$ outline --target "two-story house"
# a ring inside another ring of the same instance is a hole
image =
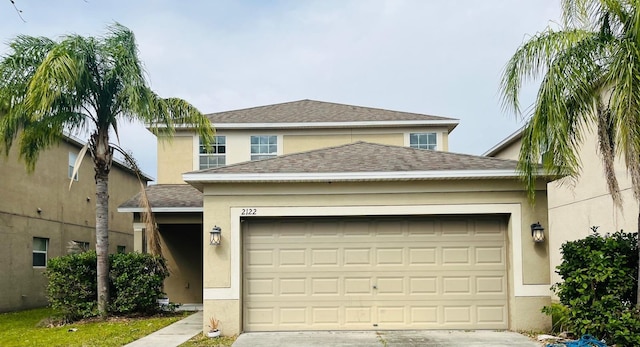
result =
[[[70,242],[75,242],[80,248],[95,249],[95,184],[92,157],[86,155],[70,189],[69,185],[75,161],[83,144],[75,138],[67,137],[58,144],[41,153],[33,173],[27,173],[24,163],[18,160],[18,149],[14,147],[0,165],[0,263],[0,312],[46,306],[48,302],[45,295],[46,279],[44,275],[48,259],[68,253]],[[110,174],[109,197],[109,229],[110,253],[133,251],[132,216],[117,213],[117,206],[140,190],[140,183],[133,171],[115,161]],[[142,175],[145,184],[150,178]]]
[[[538,205],[530,207],[521,183],[517,179],[514,161],[451,153],[447,152],[449,135],[459,122],[455,119],[419,114],[307,100],[210,114],[209,118],[217,130],[217,141],[212,151],[205,151],[192,129],[182,129],[173,140],[158,139],[158,185],[147,188],[172,273],[164,284],[171,301],[204,303],[205,319],[214,315],[223,322],[223,334],[228,335],[244,331],[418,329],[542,329],[550,324],[539,308],[550,302],[547,243],[532,241],[530,225],[536,221],[546,225],[545,178],[540,178]],[[141,213],[138,195],[120,207],[119,211]],[[134,223],[136,248],[144,248],[143,224]]]

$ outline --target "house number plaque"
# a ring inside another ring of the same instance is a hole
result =
[[[241,211],[241,215],[244,216],[258,215],[257,214],[257,209],[253,208],[243,208]]]

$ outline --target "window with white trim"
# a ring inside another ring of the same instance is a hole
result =
[[[277,136],[273,135],[262,135],[258,136],[251,136],[251,160],[257,160],[271,158],[277,156]]]
[[[68,178],[71,178],[73,174],[75,163],[77,159],[77,154],[72,152],[69,152],[68,163]],[[76,181],[78,181],[78,173],[76,173],[76,175],[72,178]]]
[[[425,149],[434,150],[437,148],[437,138],[436,133],[410,133],[409,138],[409,143],[411,148]]]
[[[47,263],[47,256],[49,239],[47,238],[33,237],[33,267],[46,267]]]
[[[208,151],[206,146],[202,142],[202,138],[200,138],[199,149],[199,169],[205,169],[218,167],[226,165],[226,136],[214,136],[214,142],[209,145]]]

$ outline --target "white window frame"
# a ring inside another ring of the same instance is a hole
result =
[[[38,254],[44,254],[44,265],[36,265],[34,260],[32,256],[32,266],[35,268],[46,268],[48,260],[48,254],[49,238],[37,237],[33,237],[32,246],[32,251],[33,255]],[[35,243],[36,239],[43,240],[45,241],[45,250],[36,250],[34,246],[35,246]]]
[[[422,133],[409,133],[409,147],[414,148],[420,149],[435,150],[438,148],[438,137],[436,132],[426,132]],[[411,143],[414,138],[418,139],[416,143]],[[433,138],[433,142],[428,141]]]
[[[69,152],[68,163],[68,178],[71,179],[73,172],[76,160],[77,160],[78,154],[73,152]],[[79,172],[76,172],[76,175],[72,178],[76,181],[79,181],[78,176]]]
[[[202,140],[203,139],[199,138],[198,152],[198,166],[199,170],[224,166],[226,165],[226,147],[227,145],[226,140],[226,136],[223,135],[219,136],[214,136],[214,143],[211,144],[212,151],[208,153],[207,152],[204,145],[202,145]],[[207,161],[212,158],[215,158],[216,163],[212,165],[209,163],[203,166],[202,159],[207,157]],[[222,160],[222,163],[219,162]],[[221,144],[220,142],[224,142]]]
[[[277,157],[278,153],[278,135],[250,135],[250,158],[252,161]]]

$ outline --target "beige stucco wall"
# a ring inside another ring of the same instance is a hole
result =
[[[513,298],[513,302],[510,306],[510,315],[512,327],[518,327],[510,330],[523,331],[546,332],[551,330],[551,321],[549,316],[541,312],[541,308],[551,304],[551,296],[545,296],[543,297],[517,297]]]
[[[177,132],[173,138],[158,136],[157,153],[157,184],[179,184],[184,183],[181,175],[186,172],[193,171],[194,167],[194,157],[197,157],[198,145],[198,137],[189,132]]]
[[[92,159],[88,155],[83,162],[77,180],[69,191],[68,166],[68,158],[69,152],[79,153],[79,148],[66,142],[62,142],[41,154],[34,173],[28,175],[23,162],[17,161],[17,148],[12,149],[9,156],[1,158],[0,173],[0,188],[2,195],[0,202],[0,282],[0,312],[47,305],[44,290],[46,282],[43,275],[44,269],[32,267],[32,243],[33,237],[49,238],[48,258],[66,254],[68,241],[78,241],[89,242],[91,248],[95,248],[95,187]],[[128,251],[133,250],[132,215],[117,213],[117,206],[139,191],[139,183],[135,177],[114,166],[110,176],[109,194],[110,198],[109,208],[110,252],[115,252],[118,245],[125,246]]]
[[[549,192],[550,250],[558,250],[551,253],[551,261],[552,283],[560,281],[560,277],[555,273],[555,267],[559,265],[562,259],[559,250],[562,244],[566,241],[580,239],[592,233],[590,227],[599,225],[598,232],[605,233],[623,230],[629,232],[637,231],[638,204],[633,196],[630,179],[627,175],[623,160],[617,160],[615,164],[616,176],[622,192],[623,202],[622,208],[615,206],[608,192],[601,159],[598,153],[597,137],[593,134],[589,134],[579,150],[582,166],[580,176],[575,180],[567,178],[554,182],[549,183],[548,188]]]
[[[518,160],[519,156],[519,153],[521,145],[521,139],[519,139],[514,141],[508,145],[503,147],[499,152],[498,152],[491,156],[502,159],[517,160]]]
[[[331,135],[285,135],[283,140],[284,144],[283,154],[287,154],[312,150],[347,144],[359,141],[378,143],[399,146],[403,146],[404,140],[402,132],[394,134],[353,134]]]
[[[241,294],[233,296],[234,291],[240,288],[240,262],[234,264],[233,250],[240,250],[238,220],[232,219],[236,208],[255,208],[280,207],[285,214],[288,209],[310,207],[306,210],[315,215],[322,215],[319,211],[327,207],[336,207],[343,209],[361,207],[364,212],[378,206],[387,213],[412,208],[434,209],[445,204],[456,210],[463,209],[470,214],[485,210],[489,206],[496,209],[504,206],[514,210],[509,223],[509,240],[522,240],[519,249],[509,249],[507,253],[515,256],[517,263],[508,262],[510,320],[509,327],[514,330],[532,327],[543,329],[548,327],[549,321],[538,314],[543,304],[549,301],[549,276],[546,243],[536,244],[531,240],[530,223],[540,221],[543,225],[547,225],[544,183],[540,187],[538,204],[534,207],[529,205],[520,182],[513,180],[494,180],[462,181],[328,183],[212,184],[204,187],[204,231],[216,224],[223,229],[222,245],[215,247],[205,246],[203,256],[205,327],[207,318],[214,315],[222,321],[222,331],[225,336],[239,333],[241,329]],[[534,316],[535,320],[526,321],[521,317],[525,312]],[[208,234],[203,232],[203,243],[208,244]],[[519,230],[519,235],[514,235],[514,230]],[[515,283],[516,276],[522,283]],[[530,286],[536,290],[529,291]]]

